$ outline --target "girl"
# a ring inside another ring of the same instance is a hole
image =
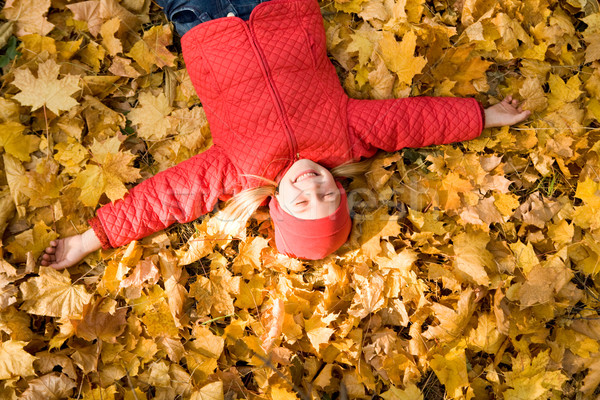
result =
[[[351,225],[344,190],[334,179],[328,169],[372,155],[379,149],[390,152],[406,147],[418,147],[474,139],[484,128],[513,124],[525,120],[530,113],[520,109],[517,101],[510,98],[484,110],[475,99],[421,97],[385,100],[357,100],[348,98],[326,53],[325,33],[319,6],[316,0],[270,0],[256,5],[246,21],[238,16],[234,1],[209,2],[218,6],[208,11],[196,7],[199,1],[179,1],[180,9],[175,1],[165,6],[169,16],[175,16],[177,29],[186,32],[181,39],[183,54],[190,77],[198,93],[210,124],[214,145],[208,150],[139,184],[123,199],[99,208],[96,217],[89,221],[92,228],[83,234],[51,242],[42,258],[42,264],[59,269],[74,265],[88,254],[100,248],[117,247],[160,230],[176,222],[189,222],[212,210],[216,203],[237,194],[232,215],[247,218],[267,197],[275,232],[275,245],[280,252],[303,259],[320,259],[336,250],[347,240]],[[272,187],[263,186],[266,179],[278,183],[277,194]],[[194,17],[207,21],[192,27]]]

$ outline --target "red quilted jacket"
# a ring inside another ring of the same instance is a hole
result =
[[[256,6],[248,22],[235,17],[222,18],[200,24],[182,36],[183,54],[189,74],[201,100],[210,125],[214,144],[210,149],[137,185],[123,199],[101,207],[90,224],[105,247],[117,247],[160,230],[176,222],[188,222],[213,209],[217,201],[258,183],[243,175],[257,175],[276,180],[279,174],[299,158],[307,158],[330,168],[349,161],[372,156],[379,148],[387,151],[467,140],[477,137],[483,128],[483,114],[480,104],[473,99],[419,97],[387,100],[357,100],[348,98],[341,86],[334,67],[327,57],[324,27],[317,0],[272,0]]]

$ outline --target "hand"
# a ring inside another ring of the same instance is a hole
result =
[[[68,237],[63,239],[54,240],[50,242],[50,246],[46,248],[41,260],[41,265],[45,266],[49,266],[55,269],[59,270],[70,267],[78,263],[89,254],[101,248],[101,244],[94,232],[92,228],[82,234]]]
[[[522,110],[519,101],[512,98],[512,96],[508,96],[499,103],[489,107],[484,110],[485,118],[485,128],[498,127],[509,125],[513,125],[523,121],[529,117],[531,113],[529,110]]]

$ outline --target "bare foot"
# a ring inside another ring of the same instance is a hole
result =
[[[58,270],[70,267],[78,263],[89,254],[102,246],[91,229],[82,234],[51,241],[50,246],[46,248],[41,258],[41,265],[51,267]]]
[[[509,95],[499,103],[496,104],[485,109],[485,119],[486,117],[485,126],[486,128],[495,127],[499,127],[509,125],[513,125],[523,121],[529,117],[531,113],[529,110],[523,110],[519,101],[513,98]]]

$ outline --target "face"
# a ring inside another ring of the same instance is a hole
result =
[[[279,184],[278,194],[276,194],[276,198],[283,209],[290,214],[301,219],[319,219],[333,214],[340,204],[341,194],[331,173],[324,167],[312,161],[306,159],[302,159],[295,162],[288,170],[282,178]]]

